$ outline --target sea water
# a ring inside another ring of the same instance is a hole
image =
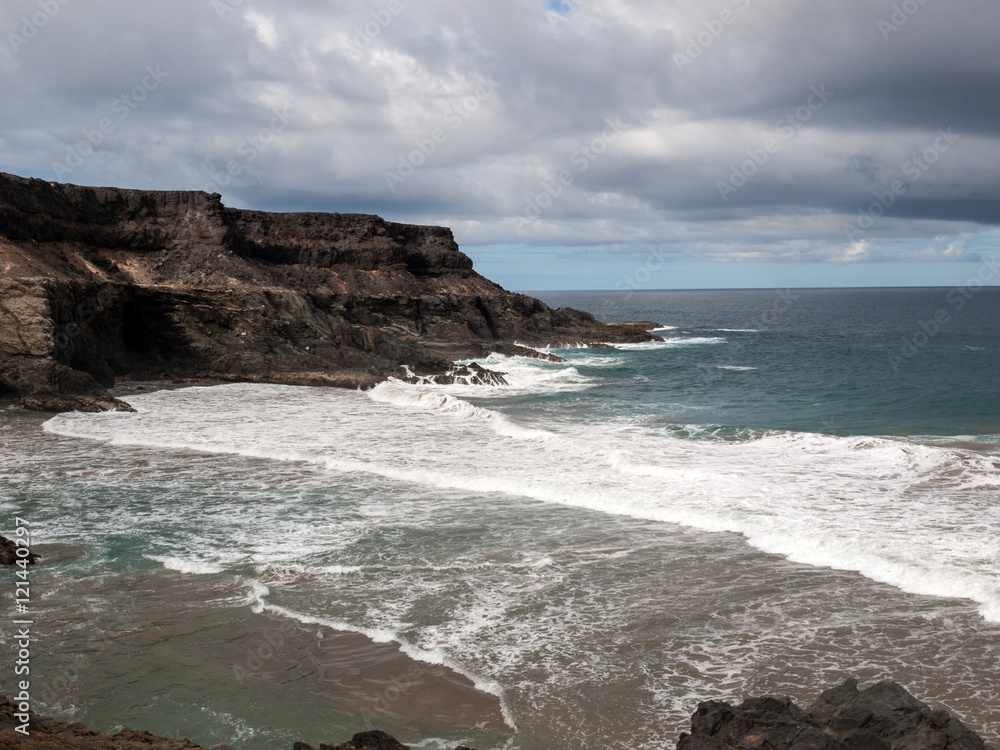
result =
[[[251,384],[161,390],[124,396],[138,413],[35,415],[11,408],[0,413],[2,514],[28,519],[44,563],[32,572],[36,708],[107,731],[123,726],[250,749],[343,741],[360,728],[382,727],[412,746],[544,749],[612,746],[671,747],[699,701],[771,693],[805,702],[846,677],[898,680],[925,702],[951,709],[994,743],[1000,734],[1000,387],[1000,291],[932,289],[594,293],[539,293],[547,302],[591,309],[607,320],[655,320],[662,342],[552,350],[566,362],[492,356],[479,363],[505,373],[507,386],[433,386],[388,381],[367,392]]]

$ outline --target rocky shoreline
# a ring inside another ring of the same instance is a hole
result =
[[[790,699],[768,696],[747,699],[737,706],[718,701],[701,702],[692,718],[690,734],[682,733],[676,744],[677,750],[994,750],[958,719],[942,710],[934,710],[917,700],[898,684],[887,680],[860,691],[856,679],[850,679],[821,695],[809,709],[798,708]],[[29,712],[27,734],[18,731],[24,717],[8,699],[0,695],[0,750],[199,750],[204,750],[187,739],[160,737],[126,728],[113,735],[98,734],[81,723],[68,723]],[[349,741],[338,744],[319,744],[319,750],[410,750],[385,732],[371,730],[355,734]],[[306,743],[297,742],[290,748],[274,750],[316,750]],[[233,750],[226,745],[217,745],[211,750]]]
[[[366,388],[390,377],[492,383],[500,376],[481,369],[456,369],[452,362],[496,353],[541,356],[535,349],[565,344],[648,341],[655,323],[603,324],[586,312],[565,308],[553,309],[536,299],[507,291],[475,272],[446,227],[399,225],[368,214],[306,213],[275,214],[227,208],[216,193],[78,187],[0,173],[0,397],[17,398],[27,408],[39,410],[130,410],[129,406],[106,392],[118,379],[165,380],[184,378]]]

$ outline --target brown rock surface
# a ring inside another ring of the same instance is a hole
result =
[[[326,744],[320,744],[319,750],[411,750],[408,746],[404,745],[388,734],[378,730],[356,733],[350,741],[336,745]],[[293,745],[293,750],[317,750],[307,744],[298,742]]]
[[[18,715],[18,709],[5,697],[0,695],[0,750],[202,750],[199,746],[187,740],[153,736],[147,732],[133,730],[126,728],[114,735],[103,735],[90,730],[81,723],[68,723],[29,712],[28,735],[18,732],[16,728],[24,725]]]
[[[681,735],[676,750],[992,750],[958,719],[941,710],[933,710],[913,697],[899,684],[889,681],[881,682],[861,691],[855,679],[849,679],[839,686],[823,693],[809,710],[801,709],[789,699],[768,696],[748,699],[736,707],[721,701],[702,702],[692,718],[692,733]]]
[[[370,215],[306,213],[275,214],[226,208],[217,194],[79,187],[0,174],[0,395],[15,395],[29,408],[44,410],[87,410],[130,409],[104,391],[118,377],[145,379],[204,378],[277,383],[368,387],[414,362],[445,363],[494,351],[534,355],[533,346],[650,340],[652,323],[602,325],[591,314],[567,308],[553,309],[536,299],[507,291],[476,273],[447,228],[395,224]]]
[[[3,536],[0,536],[0,565],[6,566],[15,565],[19,559],[27,560],[27,564],[34,564],[39,556],[30,552],[23,558],[17,555],[18,546],[14,541]]]

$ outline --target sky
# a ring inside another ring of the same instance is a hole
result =
[[[391,221],[449,226],[480,272],[514,290],[852,286],[945,286],[1000,282],[994,259],[1000,247],[1000,2],[989,0],[492,0],[3,0],[0,17],[0,171],[76,184],[218,192],[230,206],[265,210],[375,213]]]

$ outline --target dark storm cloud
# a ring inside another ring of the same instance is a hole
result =
[[[891,259],[897,239],[919,244],[921,259],[954,258],[973,236],[1000,221],[1000,50],[996,44],[1000,5],[984,0],[852,0],[831,4],[792,0],[572,0],[554,9],[543,0],[469,4],[451,0],[347,0],[340,2],[257,0],[8,0],[0,8],[0,169],[72,182],[219,190],[231,204],[278,210],[371,211],[399,220],[452,224],[462,242],[573,245],[662,245],[681,255],[829,260]],[[941,132],[955,135],[942,149]]]

